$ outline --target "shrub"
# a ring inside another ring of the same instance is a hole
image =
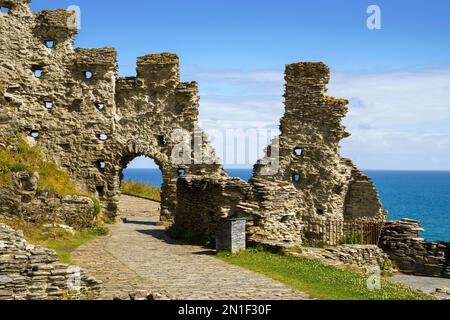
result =
[[[357,232],[353,232],[351,233],[346,235],[342,238],[341,243],[342,244],[351,244],[355,245],[360,244],[365,244],[364,238],[363,234]]]

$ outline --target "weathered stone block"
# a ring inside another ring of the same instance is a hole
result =
[[[228,251],[232,253],[236,253],[246,249],[246,225],[247,219],[243,218],[239,219],[228,219],[219,229],[216,238],[216,247],[217,251]]]

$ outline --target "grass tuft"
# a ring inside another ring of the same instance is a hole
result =
[[[161,192],[159,188],[149,185],[141,183],[131,182],[133,181],[126,181],[128,182],[123,182],[121,186],[121,192],[125,194],[133,195],[137,196],[156,201],[161,201]]]
[[[12,173],[16,172],[25,171],[32,173],[37,172],[40,178],[38,186],[40,190],[51,191],[64,195],[81,195],[75,183],[71,178],[69,174],[63,171],[55,164],[44,160],[40,148],[37,146],[32,147],[28,145],[23,137],[19,134],[18,138],[18,142],[16,150],[8,150],[0,147],[0,187],[10,186],[12,182]]]
[[[74,234],[72,234],[61,228],[45,228],[40,224],[31,223],[20,219],[10,220],[0,221],[2,223],[8,225],[15,230],[23,230],[25,240],[32,244],[55,250],[57,252],[60,262],[66,264],[73,265],[74,263],[71,258],[71,253],[78,247],[99,236],[103,236],[108,235],[109,231],[107,228],[101,225],[97,225],[91,228],[78,231]]]

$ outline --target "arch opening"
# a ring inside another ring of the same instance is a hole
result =
[[[139,211],[150,216],[156,216],[158,221],[161,210],[161,205],[163,182],[163,173],[158,164],[152,158],[145,156],[138,155],[122,158],[120,177],[120,188],[121,194],[119,206],[122,213],[126,217],[131,205],[137,207]]]

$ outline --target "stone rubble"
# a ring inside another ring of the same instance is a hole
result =
[[[117,298],[116,300],[134,300],[138,301],[149,300],[155,301],[166,300],[174,300],[170,295],[157,292],[153,292],[145,290],[138,290],[129,293],[129,298],[127,299],[121,299]]]
[[[395,272],[395,271],[387,254],[383,252],[383,250],[375,245],[341,245],[336,247],[323,249],[315,248],[302,248],[302,252],[301,255],[319,260],[327,264],[337,266],[341,266],[343,265],[355,267],[359,269],[366,269],[372,266],[379,266],[381,270],[391,272]]]
[[[7,225],[0,224],[0,300],[34,300],[63,299],[64,297],[79,298],[83,297],[94,298],[97,296],[101,288],[101,283],[79,268],[59,263],[56,252],[39,246],[32,245],[25,241],[22,236]]]
[[[391,260],[395,261],[400,271],[406,274],[450,278],[450,243],[446,242],[428,242],[419,236],[420,232],[424,231],[419,221],[411,219],[403,219],[399,221],[390,221],[386,223],[381,237],[380,246],[389,256]]]
[[[432,295],[439,300],[450,300],[450,288],[437,288],[436,290]]]
[[[56,223],[52,224],[44,224],[42,227],[45,229],[49,229],[47,230],[54,229],[59,229],[63,230],[67,233],[73,235],[77,234],[76,233],[76,230],[73,228],[69,226],[61,224],[57,224]]]
[[[89,198],[80,196],[63,196],[52,192],[39,190],[38,187],[39,176],[25,171],[21,172],[13,173],[13,183],[12,187],[4,188],[0,188],[0,217],[2,220],[15,219],[21,219],[33,222],[45,222],[51,224],[55,224],[65,229],[70,233],[74,231],[73,228],[79,229],[91,227],[94,223],[96,218],[96,212],[93,201]]]

